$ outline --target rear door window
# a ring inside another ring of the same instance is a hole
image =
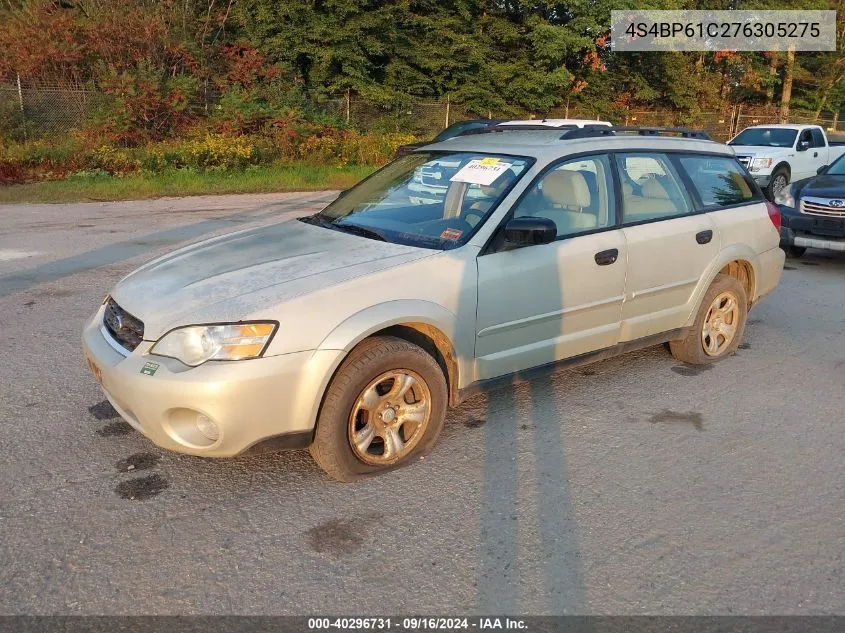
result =
[[[813,139],[813,143],[815,147],[825,147],[825,139],[821,129],[815,128],[811,128],[811,134]]]
[[[617,154],[615,158],[622,188],[623,223],[628,224],[645,221],[679,216],[691,213],[693,208],[685,194],[681,179],[666,155],[655,153],[632,153],[628,154]]]
[[[720,207],[752,202],[758,200],[759,196],[750,182],[749,176],[735,159],[729,157],[689,155],[680,157],[679,161],[681,168],[689,178],[704,208]]]

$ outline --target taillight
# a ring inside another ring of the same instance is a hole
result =
[[[774,203],[767,201],[766,205],[769,217],[776,230],[780,233],[782,221],[781,217],[781,213],[779,209]]]

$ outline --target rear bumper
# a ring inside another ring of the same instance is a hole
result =
[[[83,351],[99,378],[106,397],[125,420],[160,447],[178,452],[211,457],[231,457],[266,441],[278,447],[295,448],[307,446],[311,439],[324,384],[337,364],[341,351],[309,351],[235,362],[209,362],[191,369],[177,360],[148,354],[152,344],[146,341],[126,357],[111,345],[100,330],[101,309],[83,332]],[[203,434],[197,424],[198,416],[205,416],[216,426],[218,437],[214,440]],[[154,363],[157,367],[141,372],[147,363]]]
[[[760,254],[758,259],[759,267],[756,292],[757,296],[754,302],[755,304],[775,290],[779,283],[782,275],[785,259],[785,252],[779,248],[774,248]]]

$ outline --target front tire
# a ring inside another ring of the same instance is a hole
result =
[[[766,197],[771,201],[774,202],[776,197],[779,192],[787,188],[789,183],[789,172],[784,168],[779,168],[774,172],[770,181],[765,190]]]
[[[747,298],[745,290],[736,278],[723,274],[718,274],[708,289],[702,301],[692,329],[685,338],[677,341],[670,341],[670,351],[677,360],[694,365],[710,364],[734,353],[742,339],[747,318]]]
[[[409,464],[428,454],[432,449],[443,427],[448,400],[448,390],[443,372],[435,359],[420,347],[398,338],[383,336],[368,339],[353,350],[341,365],[328,388],[318,418],[314,440],[309,449],[313,458],[331,477],[340,481],[350,482]]]

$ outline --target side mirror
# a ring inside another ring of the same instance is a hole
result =
[[[799,141],[797,148],[798,151],[806,151],[808,150],[810,146],[810,142],[808,141]]]
[[[827,172],[827,171],[829,167],[828,165],[821,165],[817,170],[817,175],[821,175]]]
[[[542,217],[521,217],[512,219],[504,226],[504,236],[505,244],[511,248],[517,248],[525,246],[546,244],[554,241],[557,235],[557,226],[552,220]]]

